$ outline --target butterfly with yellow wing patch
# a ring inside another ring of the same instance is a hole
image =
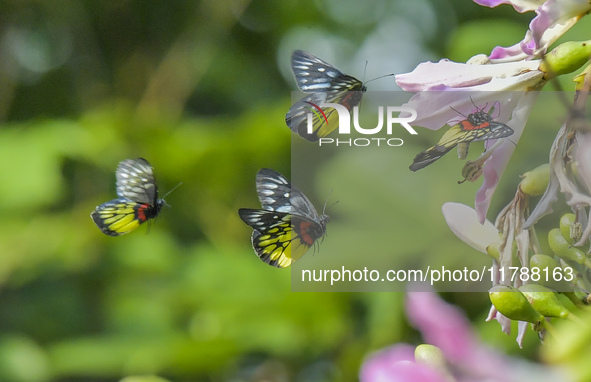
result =
[[[291,66],[298,88],[305,93],[312,93],[298,101],[290,108],[285,117],[286,123],[290,129],[305,139],[314,142],[329,134],[338,127],[338,114],[334,108],[320,108],[321,103],[334,103],[343,105],[350,111],[353,107],[358,105],[361,101],[363,94],[367,89],[361,81],[354,77],[345,74],[335,67],[323,60],[309,53],[297,49],[291,56]],[[308,114],[312,115],[312,123],[313,129],[312,133],[308,132],[307,124]]]
[[[474,113],[469,114],[467,118],[454,125],[448,130],[444,134],[436,145],[418,154],[414,159],[410,167],[410,171],[416,171],[430,165],[452,149],[457,146],[460,159],[466,158],[469,143],[504,138],[512,135],[515,132],[510,127],[503,123],[494,121],[491,115],[483,110],[480,110]]]
[[[263,209],[251,209],[243,208],[238,211],[240,217],[243,221],[254,229],[251,239],[253,248],[258,257],[267,264],[280,268],[288,267],[294,262],[303,256],[309,248],[326,234],[326,225],[330,220],[326,214],[319,215],[310,201],[301,191],[296,188],[282,175],[271,169],[262,169],[257,172],[256,181],[257,193]]]
[[[162,199],[158,199],[158,192],[152,169],[148,161],[142,158],[133,159],[128,159],[120,162],[116,171],[117,191],[118,198],[97,206],[90,216],[103,233],[110,236],[119,236],[133,231],[141,224],[157,216],[162,208],[167,203]]]

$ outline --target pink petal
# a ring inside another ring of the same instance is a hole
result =
[[[360,371],[360,382],[406,382],[410,381],[425,382],[446,382],[445,378],[428,366],[420,364],[414,363],[414,347],[406,344],[398,344],[373,353],[363,364]]]
[[[521,13],[528,11],[532,11],[539,7],[545,0],[474,0],[475,3],[492,8],[497,6],[501,4],[511,4],[515,10]]]
[[[445,90],[451,88],[468,88],[488,83],[494,78],[503,79],[514,77],[518,77],[526,72],[537,71],[540,62],[532,61],[512,62],[490,65],[473,65],[462,63],[453,62],[446,59],[443,59],[436,63],[430,62],[425,62],[418,65],[412,72],[396,75],[396,82],[403,90],[411,92],[417,92],[427,90]],[[498,87],[491,89],[477,89],[490,91],[511,90],[506,88],[502,88]],[[515,80],[509,83],[514,84]]]
[[[470,324],[462,313],[452,306],[446,303],[442,300],[433,292],[408,292],[407,297],[406,306],[409,319],[413,325],[422,332],[423,336],[427,343],[437,346],[442,350],[448,359],[456,362],[466,357],[477,348],[477,344],[471,330]]]
[[[521,42],[510,47],[505,48],[501,47],[494,48],[490,56],[491,61],[496,62],[502,62],[523,60],[542,57],[546,52],[549,47],[553,44],[565,33],[583,16],[591,9],[589,2],[585,0],[549,0],[544,2],[540,2],[540,7],[536,9],[537,16],[530,23],[529,28]]]
[[[514,134],[499,147],[494,152],[489,159],[485,162],[483,170],[484,180],[482,185],[476,193],[475,202],[475,209],[478,215],[479,222],[483,224],[486,219],[486,215],[499,180],[507,165],[522,133],[534,103],[538,96],[539,92],[535,91],[523,92],[523,96],[517,99],[517,103],[513,110],[511,120],[506,123],[514,130]]]

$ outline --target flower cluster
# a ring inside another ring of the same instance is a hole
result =
[[[496,47],[489,56],[477,55],[466,63],[458,63],[443,59],[436,63],[429,62],[421,63],[412,72],[396,75],[396,82],[403,90],[415,93],[407,105],[418,112],[414,125],[438,130],[457,117],[458,112],[470,113],[476,105],[500,103],[500,114],[497,119],[506,123],[515,131],[510,139],[495,143],[487,142],[487,153],[475,161],[477,166],[483,168],[478,174],[484,174],[484,182],[476,194],[475,206],[480,222],[484,222],[494,192],[521,135],[539,91],[550,79],[577,69],[586,62],[591,52],[591,45],[584,42],[563,44],[546,55],[548,48],[576,22],[591,9],[589,2],[581,0],[548,0],[539,5],[540,1],[479,1],[481,5],[495,6],[501,3],[510,3],[520,12],[535,10],[537,15],[532,21],[529,29],[521,42],[509,48]]]
[[[488,55],[477,55],[464,64],[446,60],[421,63],[411,72],[395,76],[397,83],[403,90],[415,93],[407,105],[418,112],[414,125],[434,130],[447,126],[451,127],[436,146],[418,155],[425,165],[410,167],[414,171],[430,164],[457,145],[461,160],[460,148],[465,151],[471,142],[485,141],[485,151],[476,161],[468,161],[461,172],[466,180],[474,181],[483,175],[482,185],[476,194],[474,209],[459,203],[447,203],[441,208],[448,226],[464,242],[492,259],[495,274],[489,294],[492,306],[487,320],[497,320],[505,333],[510,333],[512,321],[518,321],[517,343],[521,346],[529,324],[542,339],[547,333],[552,337],[561,336],[549,319],[556,318],[573,323],[578,333],[591,331],[580,317],[591,299],[585,290],[591,290],[591,260],[588,256],[591,228],[588,217],[591,213],[591,126],[585,117],[585,106],[591,86],[591,65],[575,78],[576,92],[569,115],[560,128],[550,151],[549,162],[525,173],[512,200],[499,214],[494,223],[486,219],[493,194],[525,127],[534,104],[542,87],[554,78],[577,70],[587,63],[591,55],[591,42],[566,42],[549,51],[550,47],[570,28],[591,10],[591,2],[584,0],[473,0],[479,4],[490,7],[510,3],[517,12],[536,11],[522,41],[510,47],[497,47]],[[361,378],[362,382],[415,381],[471,381],[566,380],[565,376],[558,377],[553,370],[537,365],[527,365],[527,374],[522,374],[524,365],[507,359],[478,344],[462,315],[430,293],[408,294],[407,309],[410,321],[421,331],[428,344],[416,348],[402,343],[374,354],[362,365]],[[572,212],[562,216],[558,225],[548,233],[547,241],[552,253],[544,254],[534,225],[551,211],[561,192]],[[501,278],[498,270],[512,266],[534,270],[544,269],[552,274],[550,280],[514,278]],[[513,130],[510,140],[492,133],[473,134],[470,130],[490,129],[505,124]],[[530,198],[544,194],[530,215]],[[492,110],[484,111],[483,105],[495,105],[494,126]],[[459,123],[452,123],[459,113],[467,118]]]

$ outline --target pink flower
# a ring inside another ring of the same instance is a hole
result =
[[[554,43],[582,17],[591,9],[591,4],[585,0],[550,0],[546,1],[534,0],[474,0],[478,4],[490,7],[495,7],[500,4],[511,4],[518,12],[535,11],[537,15],[531,22],[523,40],[510,47],[496,47],[491,53],[490,58],[491,62],[502,62],[513,61],[543,57],[549,47]]]
[[[397,83],[403,90],[417,92],[405,106],[416,110],[417,118],[411,125],[425,127],[431,129],[439,129],[458,117],[458,112],[468,115],[477,106],[498,104],[499,115],[494,119],[506,124],[515,131],[513,135],[492,148],[495,142],[489,141],[486,148],[494,151],[488,153],[483,166],[484,182],[476,194],[475,205],[481,224],[485,220],[488,209],[499,180],[506,167],[526,124],[529,114],[539,92],[527,90],[539,88],[544,82],[544,73],[539,70],[539,60],[482,65],[458,63],[447,60],[442,60],[437,63],[428,62],[419,64],[412,72],[395,76]]]
[[[457,115],[456,110],[465,115],[470,114],[474,107],[481,108],[485,105],[499,104],[500,114],[495,120],[507,124],[515,133],[508,139],[499,142],[487,141],[485,146],[488,151],[475,161],[477,171],[471,181],[475,180],[481,172],[484,176],[483,183],[476,195],[475,206],[480,223],[484,222],[493,195],[525,126],[538,92],[546,82],[544,72],[540,70],[540,59],[550,46],[584,15],[591,10],[591,3],[587,0],[474,0],[480,4],[491,7],[504,3],[511,4],[519,12],[536,10],[537,15],[532,21],[524,39],[516,45],[507,48],[499,47],[495,48],[490,56],[480,55],[474,57],[466,63],[458,63],[443,59],[436,63],[429,62],[421,63],[411,72],[396,76],[396,82],[403,90],[416,93],[405,106],[410,107],[417,111],[417,118],[412,125],[433,129],[438,129],[449,124]]]
[[[557,371],[544,366],[513,359],[498,353],[481,344],[472,331],[468,320],[457,308],[444,302],[434,292],[409,292],[407,296],[407,309],[409,320],[423,335],[426,341],[439,348],[445,357],[446,365],[432,365],[416,361],[412,345],[397,344],[370,355],[360,369],[360,382],[446,382],[453,380],[460,382],[482,381],[513,382],[535,380],[539,382],[567,381],[566,377]]]
[[[397,344],[374,353],[362,366],[360,373],[360,382],[406,382],[410,381],[423,382],[446,382],[446,380],[439,375],[439,373],[426,365],[415,363],[414,352],[414,347],[406,344]]]

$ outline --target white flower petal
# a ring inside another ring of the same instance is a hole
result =
[[[455,235],[473,248],[481,252],[486,254],[486,248],[492,244],[500,242],[498,231],[490,221],[485,221],[484,224],[480,224],[477,218],[476,211],[469,207],[460,203],[449,202],[442,205],[442,212],[447,223],[450,228]]]

